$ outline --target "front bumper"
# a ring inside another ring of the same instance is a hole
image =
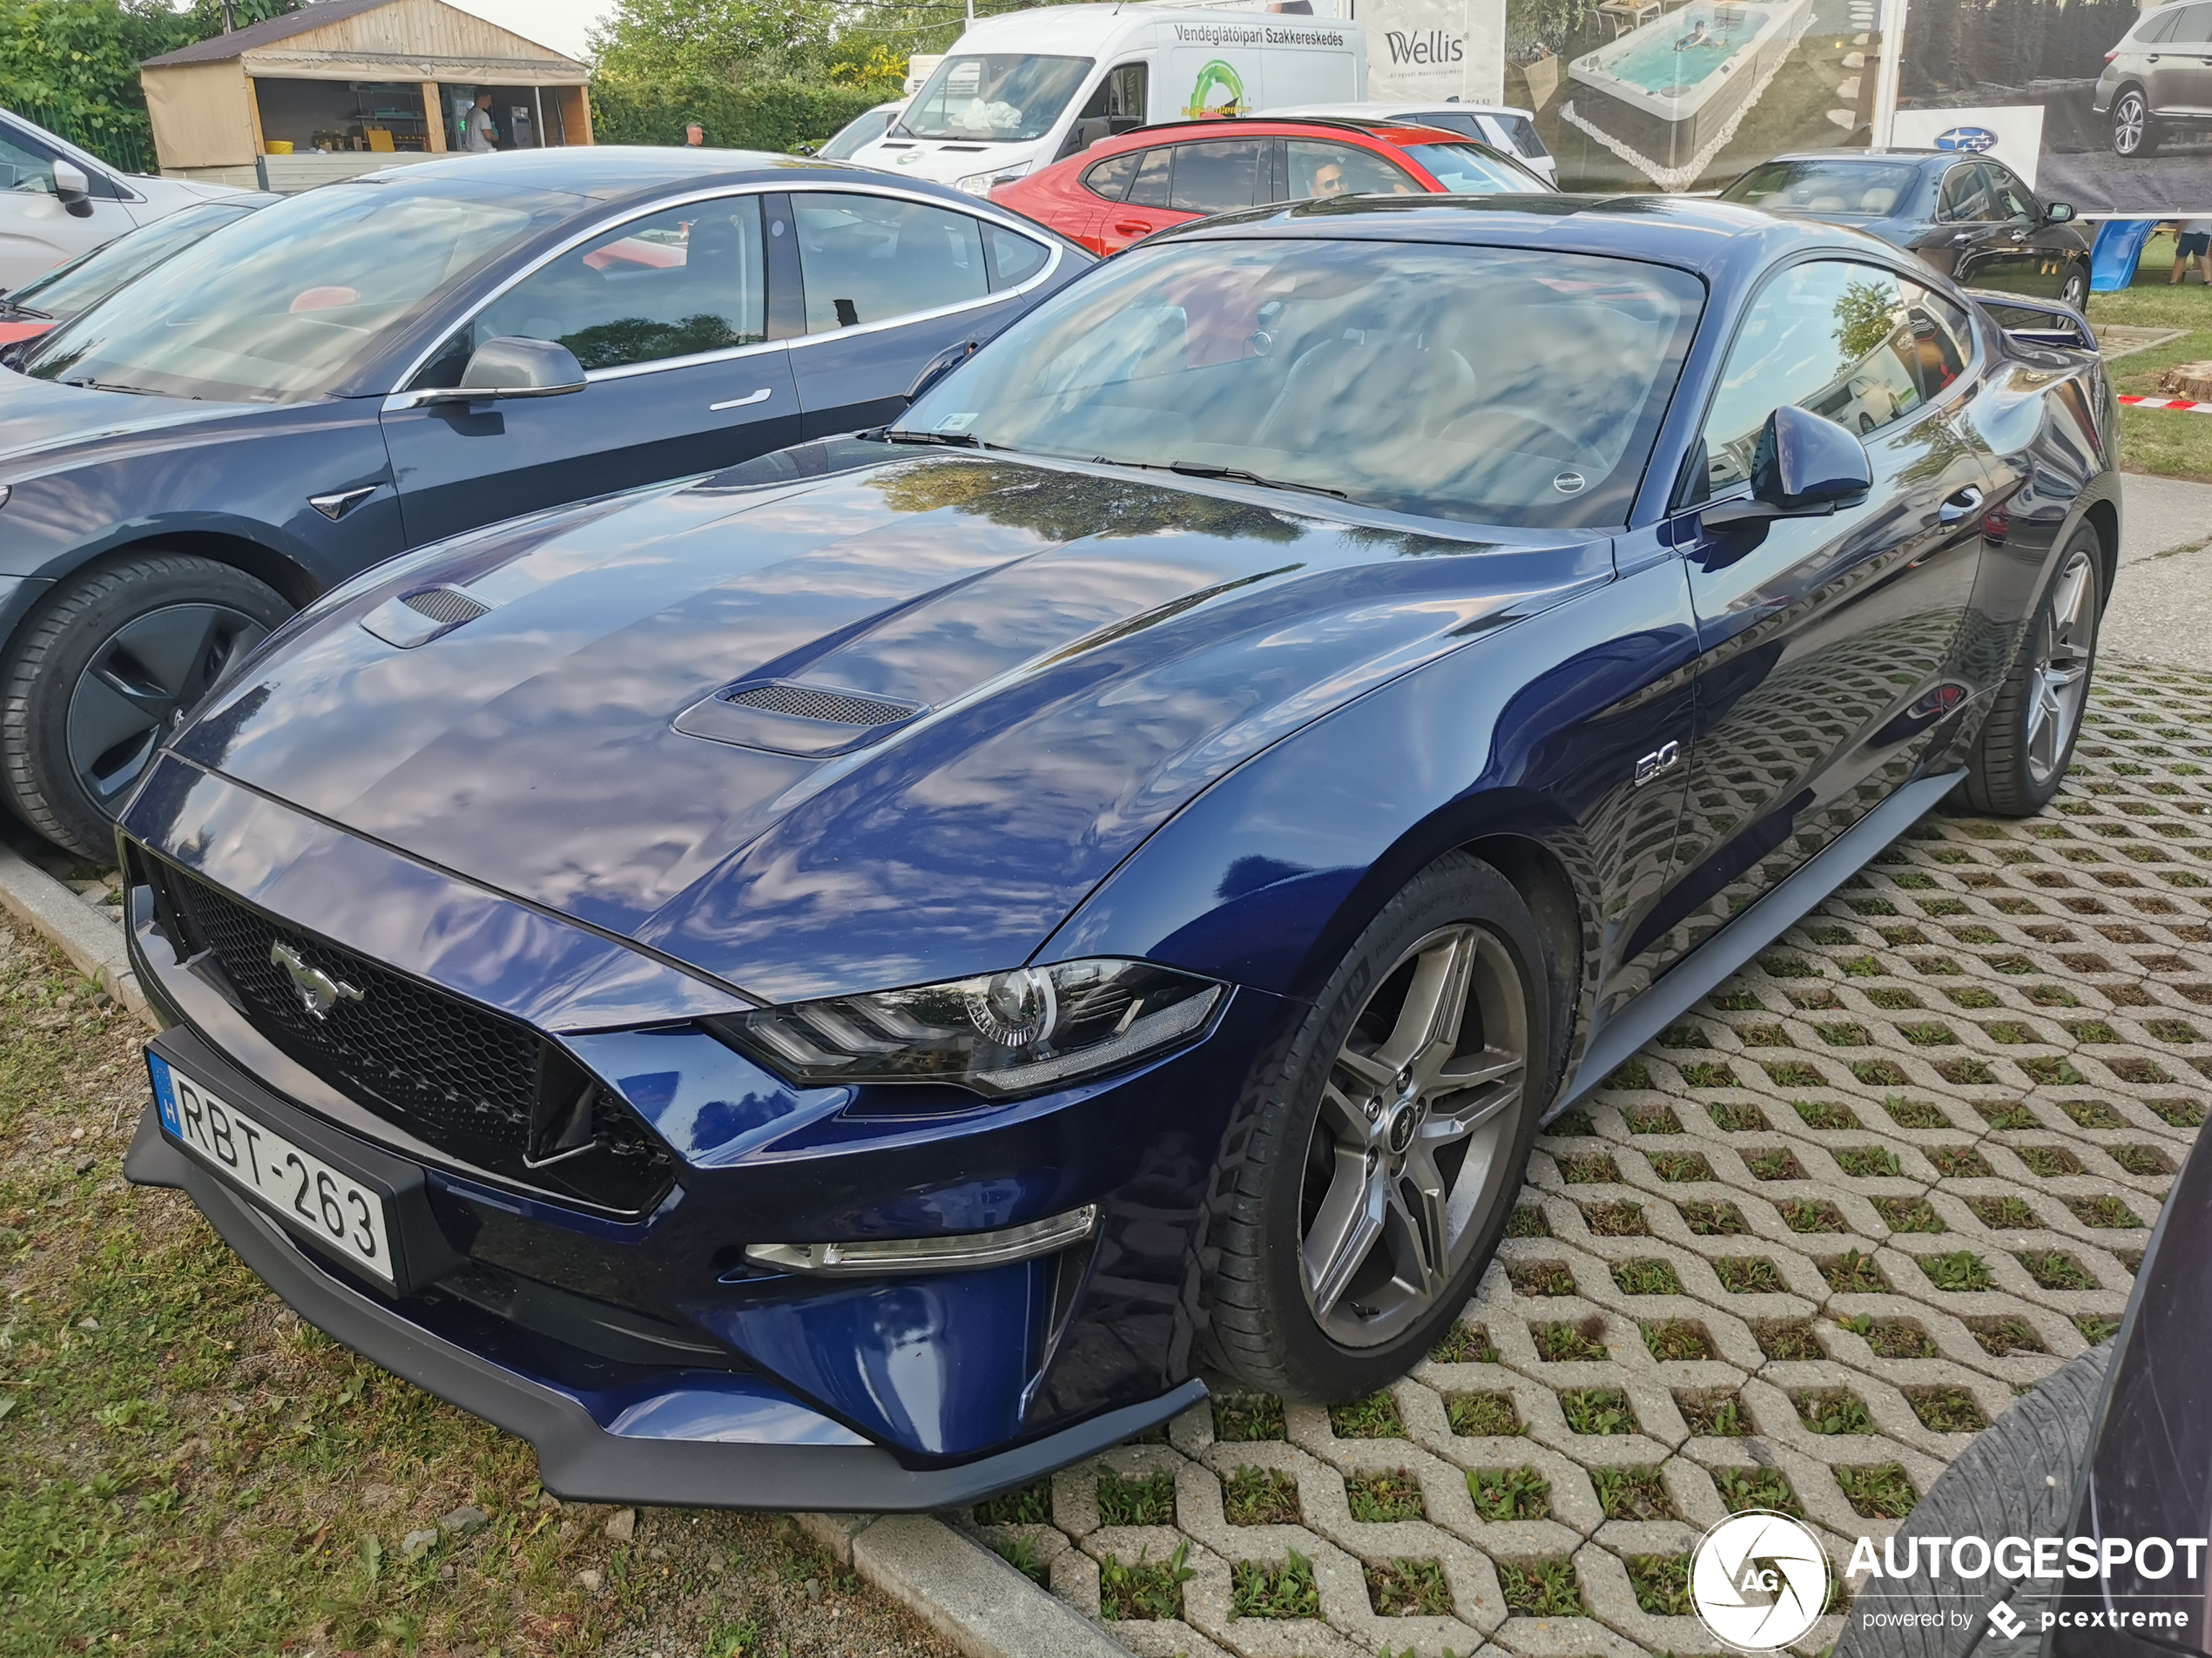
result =
[[[910,1468],[880,1445],[820,1442],[825,1437],[859,1438],[764,1383],[752,1391],[752,1411],[738,1409],[746,1396],[731,1393],[717,1432],[756,1434],[752,1439],[666,1437],[610,1431],[577,1395],[505,1366],[431,1330],[368,1290],[351,1284],[163,1134],[156,1109],[149,1103],[125,1160],[125,1173],[136,1184],[183,1190],[236,1253],[292,1308],[330,1337],[417,1385],[530,1442],[538,1456],[543,1486],[563,1500],[629,1504],[780,1510],[924,1511],[970,1503],[1115,1445],[1204,1399],[1204,1386],[1194,1379],[1157,1399],[1110,1411],[1034,1441],[954,1465]],[[670,1419],[649,1399],[632,1402],[616,1420],[651,1425]],[[255,1095],[252,1109],[296,1129],[269,1097]],[[686,1392],[679,1373],[670,1378],[669,1399]]]

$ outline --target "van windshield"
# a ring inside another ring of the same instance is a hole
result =
[[[913,100],[894,130],[896,135],[956,141],[1015,142],[1036,139],[1049,132],[1085,79],[1093,62],[1092,58],[1005,53],[947,57]]]

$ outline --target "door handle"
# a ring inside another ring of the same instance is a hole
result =
[[[2017,230],[2011,233],[2010,240],[2016,245],[2025,241],[2028,233],[2026,230]]]
[[[1943,502],[1939,508],[1938,520],[1940,524],[1950,525],[1958,523],[1979,509],[1985,498],[1980,488],[1970,485],[1959,489]]]
[[[743,397],[709,405],[709,412],[720,412],[755,405],[769,399],[772,394],[772,388],[762,388]]]
[[[1140,238],[1150,234],[1154,227],[1150,222],[1137,221],[1122,221],[1116,223],[1114,227],[1117,233]]]
[[[1951,239],[1953,246],[1962,246],[1973,241],[1975,233],[1970,230],[1955,233]]]

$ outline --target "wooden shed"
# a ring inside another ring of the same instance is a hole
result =
[[[412,158],[425,158],[465,146],[465,116],[480,92],[490,92],[496,147],[508,149],[592,143],[587,65],[438,0],[317,0],[300,10],[147,60],[139,67],[161,169],[167,175],[291,190]]]

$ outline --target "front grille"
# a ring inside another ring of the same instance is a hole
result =
[[[567,1056],[523,1025],[388,968],[352,951],[272,919],[173,866],[155,865],[152,878],[185,936],[186,953],[208,957],[240,1012],[260,1035],[348,1098],[452,1156],[523,1184],[629,1211],[647,1208],[667,1189],[671,1169],[667,1157],[618,1101],[577,1070]],[[583,1134],[569,1131],[559,1148],[573,1155],[533,1168],[533,1138],[586,1087],[592,1089]],[[285,951],[336,994],[311,998],[277,957]],[[549,1089],[566,1097],[541,1101]]]
[[[846,692],[824,691],[783,682],[747,687],[728,694],[724,699],[735,704],[813,721],[873,728],[907,719],[919,711],[915,705]]]

